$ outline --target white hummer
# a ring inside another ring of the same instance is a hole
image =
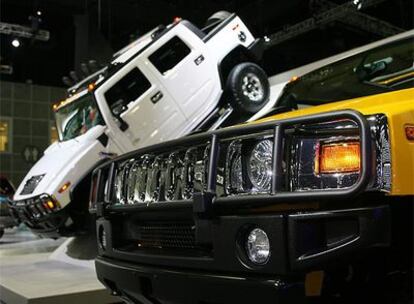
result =
[[[256,39],[238,16],[222,11],[210,17],[205,28],[201,30],[188,21],[177,19],[170,25],[156,28],[117,53],[110,64],[69,89],[69,97],[54,106],[60,140],[46,149],[43,156],[31,169],[18,188],[14,196],[13,215],[28,225],[31,230],[41,236],[55,238],[85,229],[88,223],[88,204],[91,172],[95,166],[108,157],[125,153],[141,147],[180,137],[201,129],[215,129],[233,117],[239,120],[260,110],[269,100],[269,83],[265,73],[256,63],[261,57],[261,41]]]

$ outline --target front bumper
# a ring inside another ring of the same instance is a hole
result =
[[[22,206],[12,205],[11,210],[12,216],[18,221],[23,223],[35,234],[41,237],[48,238],[58,238],[66,233],[64,232],[67,221],[70,220],[68,211],[64,209],[57,210],[47,214],[34,213],[27,209],[27,206]]]
[[[133,233],[139,230],[143,219],[123,216],[118,221],[114,219],[98,219],[98,228],[99,256],[96,263],[97,275],[101,282],[116,293],[127,295],[137,301],[141,297],[180,303],[236,303],[256,303],[259,299],[261,303],[290,303],[292,294],[304,296],[302,283],[304,274],[313,270],[319,270],[351,260],[363,253],[370,254],[374,248],[389,246],[390,240],[390,213],[387,205],[365,208],[269,215],[265,214],[237,216],[219,216],[213,219],[194,222],[195,238],[195,246],[199,242],[207,246],[200,248],[209,248],[202,252],[182,247],[178,248],[147,248],[144,244],[151,244],[152,239],[146,238],[143,244],[139,238],[141,232]],[[261,227],[267,234],[270,241],[271,255],[267,264],[258,266],[249,263],[244,250],[245,231],[250,227]],[[177,228],[155,235],[161,237],[167,234],[167,240],[172,237],[170,233]],[[188,240],[188,235],[183,239],[179,234],[174,240]],[[284,278],[302,278],[291,281],[285,281]],[[161,225],[159,220],[152,229]]]
[[[304,291],[303,283],[288,282],[274,277],[258,277],[254,276],[248,277],[233,275],[225,275],[216,273],[185,271],[178,269],[169,269],[124,263],[105,258],[98,257],[95,263],[98,279],[115,294],[133,303],[177,303],[184,304],[189,303],[220,304],[231,303],[250,304],[259,302],[263,304],[294,303],[302,303]]]

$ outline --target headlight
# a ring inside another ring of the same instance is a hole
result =
[[[270,190],[273,172],[272,164],[273,154],[273,141],[269,140],[263,140],[256,144],[253,148],[250,154],[248,165],[248,175],[253,186],[253,191],[265,192]]]
[[[236,140],[232,141],[228,146],[225,164],[226,178],[226,188],[227,194],[258,193],[267,193],[270,191],[273,174],[272,164],[273,160],[273,140],[272,140],[265,137],[261,139],[254,138],[250,139]]]

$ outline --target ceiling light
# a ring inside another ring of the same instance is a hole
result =
[[[20,41],[16,38],[14,38],[11,43],[13,47],[17,48],[21,45]]]
[[[360,10],[362,8],[363,4],[362,2],[364,1],[360,0],[353,0],[353,4],[356,6],[357,10]]]

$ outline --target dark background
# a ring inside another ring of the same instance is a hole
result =
[[[2,80],[57,86],[63,86],[62,77],[74,69],[79,70],[79,63],[94,59],[101,63],[107,62],[112,54],[136,38],[158,25],[171,23],[175,16],[180,16],[202,27],[209,16],[218,10],[226,10],[237,13],[245,22],[257,37],[267,36],[283,30],[288,31],[290,26],[311,17],[317,18],[318,14],[327,8],[315,0],[230,0],[226,1],[212,0],[74,0],[1,0],[1,21],[30,26],[29,15],[35,15],[38,9],[42,12],[40,29],[50,30],[50,40],[46,42],[20,38],[22,45],[18,48],[11,47],[12,35],[1,34],[1,64],[13,66],[14,71],[12,75],[1,74]],[[413,28],[413,0],[388,0],[378,1],[360,0],[372,2],[367,8],[363,8],[357,13],[366,14],[374,18],[374,22],[383,22],[375,29],[368,30],[357,22],[346,22],[344,16],[319,25],[267,49],[265,56],[265,70],[271,75],[383,38],[388,35],[385,29],[395,33]],[[342,5],[352,1],[330,0],[331,4]]]

